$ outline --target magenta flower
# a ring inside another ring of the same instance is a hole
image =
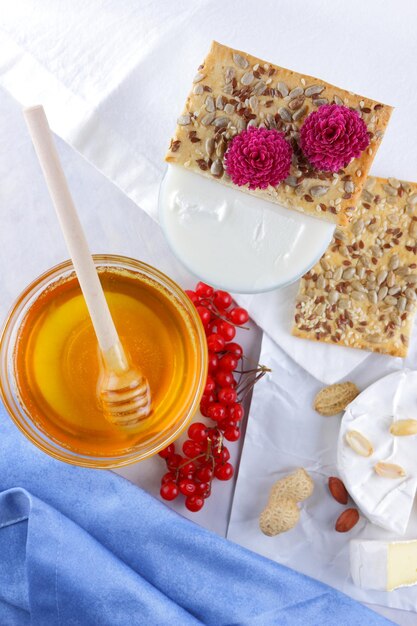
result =
[[[289,175],[292,155],[292,147],[286,140],[283,133],[272,129],[250,127],[244,130],[233,138],[225,155],[225,168],[233,183],[240,186],[248,184],[250,189],[266,189],[269,185],[276,186]]]
[[[307,116],[300,130],[300,145],[305,155],[314,167],[320,170],[335,172],[349,164],[352,159],[359,157],[362,152],[369,144],[369,137],[366,125],[357,112],[342,105],[330,104],[321,106],[318,110],[311,113]]]

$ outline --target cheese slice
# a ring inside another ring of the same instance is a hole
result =
[[[389,591],[402,587],[411,586],[417,584],[417,540],[389,542],[385,541],[363,540],[351,540],[350,545],[350,559],[351,575],[355,584],[360,588]]]

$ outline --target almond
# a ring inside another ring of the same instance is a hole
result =
[[[407,419],[403,420],[399,420],[393,423],[390,428],[390,434],[397,436],[408,436],[417,434],[417,420],[411,419]]]
[[[371,443],[366,437],[356,430],[346,431],[345,439],[348,445],[358,454],[365,457],[368,457],[372,455],[374,451],[373,447]]]
[[[353,508],[349,508],[342,512],[338,518],[335,525],[335,530],[338,532],[347,532],[351,530],[357,523],[359,519],[359,513],[357,509]]]
[[[359,391],[355,384],[349,382],[344,383],[339,383],[323,388],[316,396],[314,402],[314,407],[317,412],[324,416],[333,416],[343,411],[356,397],[359,393]]]
[[[329,477],[328,484],[329,490],[334,499],[341,504],[347,504],[349,495],[343,482],[337,477]]]

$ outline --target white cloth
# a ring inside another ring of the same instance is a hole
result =
[[[417,152],[414,118],[417,101],[413,78],[417,43],[414,31],[416,12],[414,0],[387,0],[382,11],[377,1],[352,0],[349,5],[322,0],[313,3],[267,0],[260,5],[254,0],[223,2],[219,0],[139,2],[127,0],[120,6],[114,0],[94,1],[75,0],[67,7],[53,0],[7,2],[3,0],[2,21],[0,25],[0,83],[22,104],[43,103],[54,131],[79,151],[149,214],[155,218],[159,183],[164,169],[163,156],[196,69],[214,38],[287,67],[315,75],[398,107],[376,159],[373,173],[413,179]],[[367,353],[330,346],[321,346],[290,337],[291,303],[288,297],[292,290],[243,299],[255,320],[299,363],[316,378],[329,383],[344,377],[367,357]],[[402,28],[391,27],[399,21]]]
[[[349,540],[354,539],[414,539],[417,535],[417,511],[413,512],[406,534],[403,538],[367,522],[363,516],[350,533],[337,533],[334,529],[336,518],[350,505],[344,506],[336,502],[328,491],[327,480],[329,476],[337,476],[337,448],[341,416],[323,417],[312,409],[312,400],[321,386],[273,343],[265,334],[260,359],[273,369],[255,388],[251,408],[251,414],[246,433],[227,538],[263,555],[323,581],[363,602],[417,612],[416,587],[405,588],[388,593],[357,589],[350,576],[349,557]],[[291,531],[272,537],[264,536],[259,528],[258,519],[267,502],[270,489],[274,482],[298,467],[304,467],[311,475],[315,484],[313,495],[301,504],[300,522]],[[400,363],[392,362],[389,368],[381,362],[370,370],[365,363],[356,370],[353,380],[361,390],[385,374],[403,367]],[[417,368],[417,351],[414,347],[407,364],[412,368]]]
[[[417,158],[417,128],[414,122],[417,94],[414,88],[417,40],[415,36],[416,7],[413,0],[386,0],[382,11],[378,0],[352,0],[348,3],[320,0],[310,4],[300,0],[237,1],[203,0],[149,1],[77,0],[67,3],[50,0],[0,0],[0,84],[20,104],[44,103],[53,130],[133,200],[136,206],[88,165],[69,157],[71,152],[61,144],[61,155],[67,156],[64,165],[94,251],[120,253],[143,258],[163,269],[187,287],[193,279],[167,251],[159,229],[137,209],[137,204],[155,219],[159,183],[164,172],[163,156],[196,69],[213,38],[293,69],[315,75],[341,86],[398,106],[373,167],[373,174],[413,180]],[[42,185],[35,184],[40,174],[18,110],[13,107],[13,115],[2,116],[2,142],[0,211],[2,219],[0,246],[2,305],[3,310],[32,277],[64,257],[62,239]],[[273,312],[281,298],[289,304],[286,294],[258,296],[249,304],[250,312],[290,355],[321,380],[339,379],[366,358],[366,354],[346,356],[340,347],[324,347],[288,337],[289,318]],[[216,488],[206,507],[194,519],[223,534],[225,521],[220,512],[227,510],[231,486],[227,483]],[[158,458],[123,471],[152,493],[157,493]],[[381,364],[398,369],[402,362],[373,354],[357,372],[378,373]],[[272,347],[276,359],[291,372],[297,367],[277,346]],[[288,377],[288,397],[297,392],[296,380],[305,380],[306,374],[301,372],[292,380]],[[415,616],[401,616],[401,624],[412,624]]]

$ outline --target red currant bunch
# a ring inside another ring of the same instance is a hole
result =
[[[242,400],[255,383],[269,370],[262,366],[258,368],[246,371],[239,365],[244,357],[241,345],[234,341],[237,327],[241,327],[249,321],[249,315],[245,309],[235,306],[231,295],[225,291],[218,290],[200,281],[194,290],[186,292],[196,308],[205,330],[208,349],[208,375],[200,406],[200,413],[211,421],[211,425],[196,421],[188,429],[188,438],[182,445],[182,454],[177,453],[175,444],[170,445],[158,454],[166,461],[168,471],[162,476],[160,494],[164,500],[173,500],[181,494],[185,497],[185,505],[191,512],[198,512],[204,505],[205,499],[210,496],[213,478],[227,482],[233,477],[234,469],[229,461],[230,453],[224,442],[236,442],[240,437],[240,424],[244,415]]]

